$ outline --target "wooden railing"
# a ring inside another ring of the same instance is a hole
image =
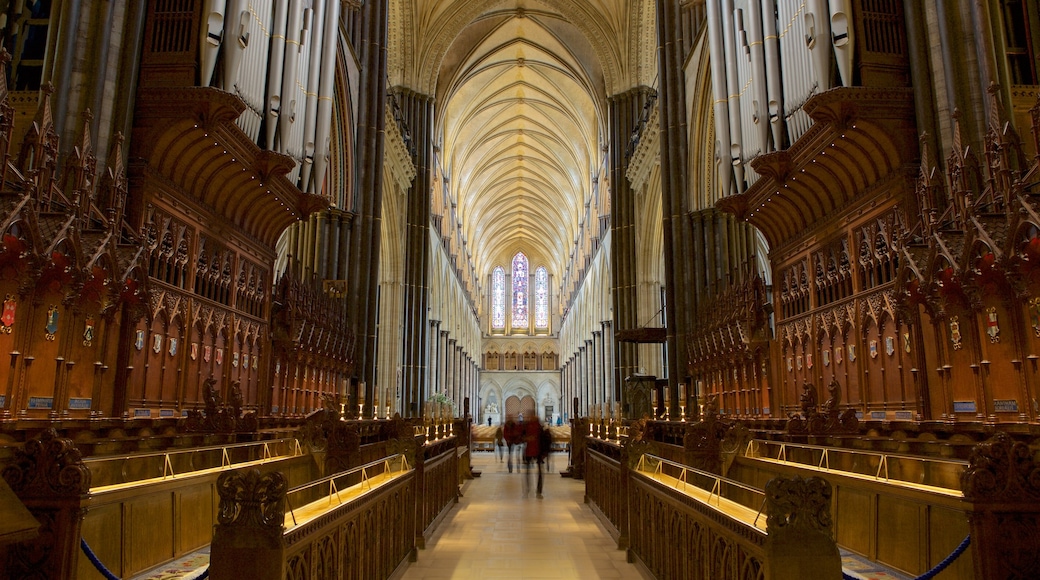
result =
[[[127,578],[168,561],[188,554],[210,543],[216,518],[214,508],[218,500],[216,485],[220,474],[235,469],[254,468],[263,473],[278,470],[294,485],[314,479],[319,472],[311,456],[305,455],[296,438],[270,441],[90,458],[83,461],[92,475],[89,495],[85,503],[81,534],[102,563],[114,574]],[[78,579],[99,579],[103,577],[86,558],[78,558]]]
[[[813,445],[752,440],[730,469],[728,476],[744,482],[759,484],[772,478],[817,475],[827,478],[834,488],[831,508],[834,515],[835,538],[841,547],[854,552],[869,560],[914,576],[927,572],[952,552],[969,533],[968,508],[961,490],[961,479],[968,462],[958,460]],[[967,553],[955,561],[945,574],[952,578],[972,576],[973,554]]]
[[[773,502],[768,501],[764,490],[647,452],[657,446],[674,452],[671,445],[641,441],[588,438],[585,443],[586,498],[617,540],[619,548],[627,548],[630,560],[638,560],[657,578],[676,578],[760,580],[805,578],[840,579],[841,563],[830,522],[831,486],[821,478],[776,478],[765,485]]]
[[[420,494],[418,499],[415,541],[418,548],[424,548],[427,540],[441,518],[458,501],[459,485],[459,472],[455,438],[451,437],[427,443],[422,450],[422,458],[416,467],[417,471],[417,486]]]

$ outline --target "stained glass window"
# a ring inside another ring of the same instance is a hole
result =
[[[501,330],[505,329],[505,280],[504,269],[501,267],[496,267],[493,272],[492,277],[492,303],[491,307],[492,329]]]
[[[535,312],[535,328],[542,329],[548,328],[549,316],[548,279],[548,274],[545,267],[540,267],[536,269],[534,282],[535,302],[534,308]]]
[[[525,329],[528,325],[528,306],[529,302],[528,285],[528,260],[522,252],[518,252],[512,262],[512,329]]]

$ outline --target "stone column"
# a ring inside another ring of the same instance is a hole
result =
[[[386,78],[387,62],[386,49],[388,0],[372,0],[364,3],[361,9],[362,31],[358,55],[362,70],[367,71],[360,78],[357,132],[357,185],[350,243],[349,263],[345,271],[350,320],[357,328],[355,354],[358,378],[371,387],[375,386],[377,298],[379,280],[377,268],[381,238],[381,220],[385,139]],[[373,400],[370,391],[365,400]]]
[[[433,131],[434,101],[432,96],[420,94],[405,88],[397,88],[396,93],[415,148],[414,157],[416,176],[412,182],[406,197],[404,283],[404,388],[406,401],[405,410],[411,416],[419,416],[423,402],[428,398],[427,388],[437,388],[428,383],[428,361],[423,358],[428,339],[426,319],[428,314],[429,288],[431,197],[431,177],[433,165]]]
[[[684,62],[680,8],[678,3],[667,0],[656,0],[658,29],[660,85],[659,99],[661,135],[661,167],[664,259],[665,265],[665,307],[667,311],[667,373],[672,402],[677,399],[677,384],[686,371],[685,364],[688,357],[686,342],[696,300],[687,289],[694,288],[689,260],[702,259],[692,253],[690,230],[687,218],[687,134]],[[619,325],[616,330],[625,329]]]
[[[612,241],[611,246],[611,262],[613,317],[616,328],[623,330],[639,328],[638,311],[636,252],[636,222],[635,197],[637,192],[632,188],[627,176],[631,137],[653,92],[649,87],[638,87],[612,97],[608,100],[610,141],[609,149]],[[615,343],[612,347],[614,351],[613,362],[614,385],[637,370],[637,351],[634,343]]]

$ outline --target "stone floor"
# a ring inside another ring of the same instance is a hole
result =
[[[466,484],[458,506],[443,520],[425,550],[419,550],[417,562],[413,563],[397,578],[403,580],[492,579],[572,579],[599,578],[643,580],[650,577],[634,565],[626,562],[625,552],[616,549],[616,545],[584,500],[584,482],[560,477],[558,470],[566,468],[566,454],[553,454],[552,471],[544,476],[542,500],[534,492],[524,495],[524,473],[508,473],[506,465],[490,453],[474,453],[473,467],[482,472],[481,477]]]

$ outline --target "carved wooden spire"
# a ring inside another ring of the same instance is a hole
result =
[[[110,228],[116,229],[123,220],[128,188],[125,170],[123,163],[122,145],[125,139],[121,132],[117,132],[114,137],[107,165],[101,180],[100,187],[99,205],[106,211]]]
[[[0,48],[0,164],[0,190],[4,189],[6,182],[6,176],[7,164],[10,157],[10,146],[14,123],[14,110],[10,103],[6,75],[7,66],[11,61],[11,56],[5,48]]]
[[[926,131],[920,135],[921,151],[921,161],[919,175],[916,190],[919,206],[922,213],[922,223],[925,235],[930,237],[934,232],[938,220],[938,198],[942,184],[936,177],[937,170],[930,160],[928,143],[928,135]]]
[[[83,129],[80,141],[73,149],[65,167],[64,191],[71,193],[73,204],[82,227],[86,227],[90,214],[91,205],[93,198],[94,180],[96,173],[96,158],[93,152],[92,139],[90,126],[94,116],[88,108],[84,113]]]
[[[25,175],[35,181],[38,199],[42,209],[49,209],[54,171],[58,146],[58,138],[54,128],[50,100],[55,89],[51,83],[45,83],[41,88],[41,97],[34,120],[23,141],[18,166]]]
[[[970,212],[974,209],[975,180],[977,169],[975,155],[971,147],[963,143],[960,120],[961,114],[956,108],[952,116],[954,128],[953,142],[948,162],[948,174],[949,184],[948,197],[954,213],[953,217],[957,224],[959,229],[965,230]]]

